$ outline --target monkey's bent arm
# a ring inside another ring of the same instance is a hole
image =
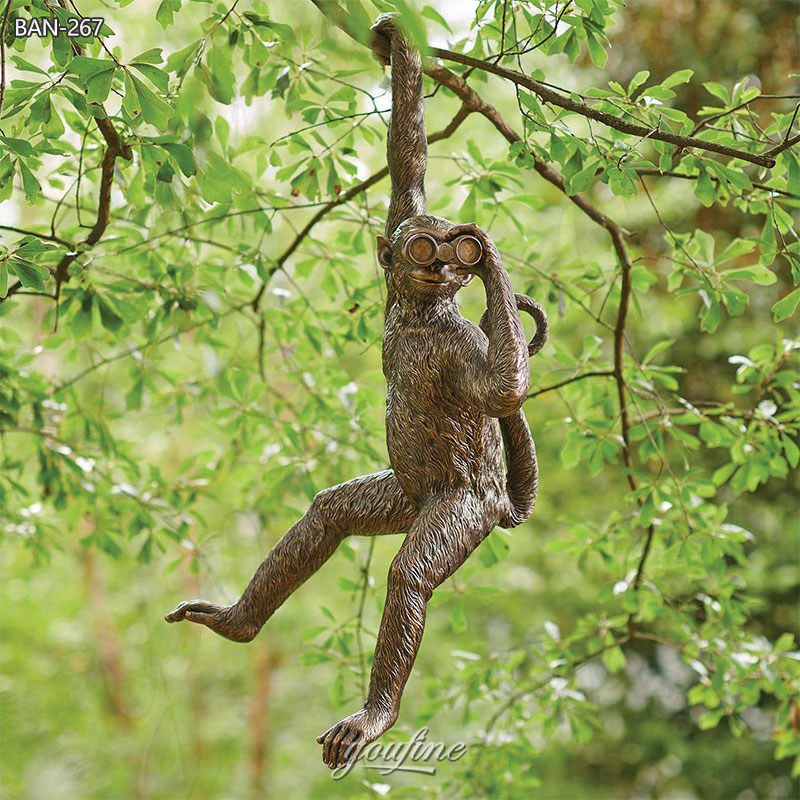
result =
[[[489,341],[486,359],[474,359],[470,353],[464,353],[455,375],[462,394],[468,401],[490,416],[501,418],[510,416],[521,408],[526,398],[529,385],[529,375],[527,346],[514,295],[508,275],[503,267],[497,250],[487,237],[483,237],[486,256],[486,267],[482,275],[486,291],[487,303],[486,329]]]
[[[397,226],[408,217],[428,213],[424,184],[427,161],[427,142],[425,130],[421,56],[409,43],[392,15],[382,15],[373,26],[373,45],[380,60],[385,60],[388,51],[391,66],[392,108],[387,144],[387,158],[391,179],[391,199],[386,225],[386,236],[390,237]]]

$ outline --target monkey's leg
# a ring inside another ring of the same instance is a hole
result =
[[[323,761],[332,769],[354,761],[362,749],[389,729],[397,719],[402,692],[411,671],[423,634],[426,606],[435,588],[459,568],[499,519],[499,511],[466,490],[435,496],[421,510],[389,569],[387,597],[376,645],[368,696],[362,709],[338,723],[316,740],[323,745]]]
[[[231,606],[221,606],[201,600],[183,602],[164,618],[169,622],[184,620],[202,624],[232,641],[245,642],[252,640],[276,609],[329,558],[344,538],[353,534],[367,535],[402,532],[409,529],[418,511],[405,496],[391,469],[361,477],[323,491],[316,496],[307,512],[274,547],[263,560],[239,600]]]

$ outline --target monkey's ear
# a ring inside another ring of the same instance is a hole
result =
[[[391,266],[392,256],[391,242],[383,236],[379,235],[377,237],[377,252],[379,264],[385,269],[389,268]]]

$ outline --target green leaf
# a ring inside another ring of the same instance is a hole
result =
[[[775,322],[780,322],[787,319],[793,315],[800,301],[800,286],[772,305],[772,314]]]
[[[186,177],[190,177],[196,173],[197,167],[193,152],[188,145],[181,143],[161,143],[160,146],[170,154],[175,160],[181,171]]]
[[[612,674],[618,673],[625,667],[626,659],[624,652],[619,646],[614,646],[604,651],[602,655],[602,661],[607,670]]]
[[[629,97],[632,97],[637,88],[645,82],[650,76],[650,70],[641,70],[635,74],[628,86],[627,93]]]
[[[698,178],[695,184],[694,194],[704,206],[709,207],[714,204],[716,197],[716,190],[714,184],[701,163],[699,170]]]
[[[728,91],[723,85],[716,82],[706,82],[702,84],[711,94],[720,99],[724,103],[726,107],[730,105],[730,97]]]
[[[674,98],[676,94],[670,89],[661,85],[655,85],[646,88],[642,95],[663,101]]]
[[[22,139],[3,136],[0,136],[0,141],[4,144],[12,151],[23,157],[30,157],[35,156],[36,153],[30,143]]]
[[[624,167],[621,169],[613,165],[608,171],[609,186],[614,194],[622,196],[631,197],[635,196],[638,190],[638,185],[635,172],[628,168]]]
[[[526,91],[520,90],[519,97],[521,104],[530,111],[533,117],[539,122],[544,123],[545,119],[544,115],[536,97],[532,94]]]
[[[0,298],[6,297],[8,292],[8,270],[7,265],[5,261],[0,261]]]
[[[800,463],[800,447],[788,436],[784,434],[781,434],[781,442],[782,442],[787,461],[792,468],[796,469]]]
[[[34,289],[38,291],[45,291],[45,283],[49,276],[49,272],[46,268],[25,259],[15,258],[11,259],[10,264],[23,286]]]
[[[87,79],[86,84],[87,89],[86,98],[89,103],[103,103],[107,98],[110,92],[116,69],[112,69],[100,72]]]
[[[231,103],[234,95],[234,88],[237,82],[231,63],[232,55],[229,48],[215,47],[207,55],[205,64],[201,63],[196,66],[196,72],[207,86],[212,97],[218,101],[226,105]]]
[[[202,42],[198,40],[191,43],[185,47],[169,55],[165,65],[167,72],[174,73],[180,77],[186,73],[192,60],[196,57]]]
[[[670,348],[675,343],[675,339],[666,339],[655,344],[648,352],[642,360],[642,366],[646,365],[658,354]]]
[[[105,101],[110,91],[116,68],[115,62],[109,59],[96,59],[84,56],[77,56],[69,63],[69,71],[80,78],[87,91],[87,100],[91,103],[101,103]]]
[[[49,122],[52,114],[52,106],[49,94],[43,91],[30,106],[30,111],[29,122],[39,122],[40,124]]]
[[[69,72],[77,75],[85,81],[92,77],[108,71],[112,71],[116,69],[116,63],[109,59],[97,59],[81,55],[73,58],[69,65]]]
[[[718,711],[710,711],[703,714],[699,719],[698,726],[701,730],[707,730],[715,728],[718,724],[722,716],[722,713]]]
[[[24,71],[37,73],[49,78],[48,73],[44,70],[20,56],[18,55],[12,55],[11,59],[20,71]]]
[[[723,181],[730,184],[741,191],[749,191],[753,188],[749,176],[740,168],[732,168],[716,161],[707,161],[708,169],[719,177]]]
[[[452,34],[453,30],[445,18],[436,10],[431,6],[424,6],[421,12],[422,17],[429,19],[437,23],[447,30],[448,32]]]
[[[181,0],[162,0],[156,11],[155,18],[164,30],[168,27],[173,24],[174,18],[174,14],[180,10],[181,6]]]
[[[163,60],[161,48],[152,48],[134,57],[130,62],[132,65],[137,64],[160,64]]]
[[[175,111],[164,101],[156,95],[139,79],[132,75],[129,75],[144,120],[160,130],[165,130]]]
[[[751,239],[735,238],[724,250],[718,257],[717,262],[721,264],[739,257],[750,253],[756,248],[757,242]]]
[[[790,149],[781,154],[787,165],[787,170],[786,183],[787,187],[795,187],[800,186],[800,160]]]
[[[756,265],[726,271],[722,274],[725,280],[748,280],[762,286],[768,286],[774,284],[777,280],[777,276],[770,270],[764,266]]]
[[[453,599],[450,611],[450,621],[451,627],[454,633],[463,633],[467,628],[467,622],[463,602],[460,596],[457,596]]]
[[[701,291],[700,294],[703,301],[703,305],[700,312],[701,326],[701,330],[712,333],[716,330],[721,321],[721,310],[719,302],[716,296],[710,296],[705,291]]]
[[[777,253],[777,246],[774,228],[770,214],[767,214],[760,241],[760,245],[761,255],[759,261],[763,266],[767,266],[773,263]]]
[[[670,88],[677,85],[688,83],[695,72],[691,69],[682,69],[673,73],[661,82],[661,85],[667,88]]]
[[[97,297],[97,304],[100,311],[100,320],[103,324],[103,327],[113,333],[117,333],[124,323],[122,318],[104,299]]]
[[[569,179],[567,188],[568,194],[573,195],[584,192],[589,187],[596,175],[598,163],[594,161],[574,175]]]
[[[49,102],[49,118],[42,124],[42,133],[49,139],[57,140],[61,138],[65,132],[65,126],[60,116],[55,110],[51,102]]]
[[[168,91],[169,78],[167,73],[155,66],[145,63],[132,63],[131,66],[147,78],[161,91],[165,93]]]
[[[24,162],[18,162],[22,178],[24,191],[28,204],[32,205],[38,202],[41,196],[41,185],[38,180]]]
[[[587,40],[590,56],[594,64],[602,69],[605,65],[608,58],[608,53],[597,38],[591,31],[587,30]]]
[[[553,159],[563,165],[569,157],[569,151],[565,143],[565,138],[557,135],[554,130],[551,132],[550,147],[550,152]]]

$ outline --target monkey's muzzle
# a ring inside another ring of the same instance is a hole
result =
[[[403,249],[405,255],[415,266],[426,267],[438,260],[446,264],[456,264],[462,267],[468,267],[475,266],[481,260],[483,253],[482,245],[476,237],[469,235],[461,235],[451,242],[440,242],[431,234],[427,232],[412,233],[405,241]]]

